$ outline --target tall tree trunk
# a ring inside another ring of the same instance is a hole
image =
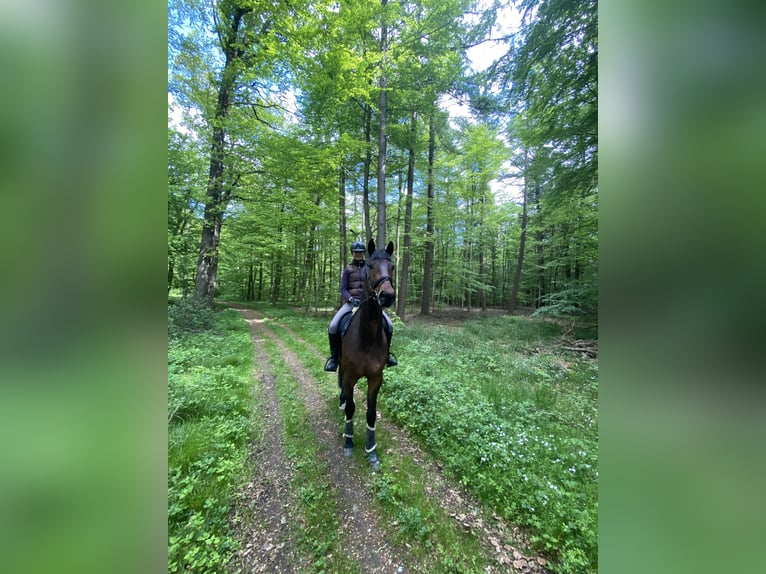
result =
[[[369,105],[365,105],[365,156],[363,178],[363,207],[365,242],[366,245],[372,237],[370,218],[369,193],[369,185],[372,156],[371,137],[371,132],[372,110]],[[344,257],[339,261],[343,262],[347,260],[344,252]]]
[[[537,229],[534,234],[535,238],[535,251],[537,255],[538,280],[537,287],[537,294],[535,300],[535,308],[539,308],[542,304],[543,299],[546,293],[545,288],[545,271],[544,267],[545,261],[543,246],[543,237],[542,222],[540,219],[541,206],[540,208],[540,195],[539,182],[535,179],[533,188],[534,190],[533,196],[535,204],[535,210],[538,216]]]
[[[434,117],[435,111],[432,110],[429,119],[428,175],[427,192],[427,216],[425,256],[422,294],[421,303],[421,315],[430,315],[430,310],[433,288],[434,234],[434,169],[435,147],[435,134]]]
[[[389,0],[380,0],[383,8],[381,30],[381,46],[382,56],[380,86],[379,148],[377,186],[377,245],[385,246],[386,240],[386,159],[387,147],[386,134],[387,112],[387,72],[386,68],[387,44],[387,22],[386,7]]]
[[[276,304],[279,300],[281,288],[282,276],[282,257],[284,256],[278,254],[274,267],[273,279],[272,286],[271,303]]]
[[[478,279],[479,283],[478,290],[478,304],[483,312],[486,310],[486,292],[485,269],[485,263],[484,252],[485,248],[484,231],[485,230],[484,219],[486,212],[486,207],[485,202],[486,194],[483,188],[477,188],[479,195],[479,219],[475,221],[478,228],[478,243],[477,247],[478,253]]]
[[[520,241],[519,250],[511,295],[508,310],[509,314],[513,314],[515,310],[517,302],[517,298],[520,284],[521,274],[524,259],[527,222],[527,185],[528,153],[525,149],[524,158],[524,181],[523,192],[522,215]]]
[[[339,231],[340,242],[339,251],[340,261],[345,261],[347,256],[347,239],[346,220],[345,187],[346,183],[345,174],[345,165],[343,161],[341,161],[339,176]]]
[[[403,255],[401,267],[401,271],[399,275],[399,293],[397,299],[397,315],[404,320],[405,316],[408,281],[408,272],[410,260],[410,248],[411,240],[410,236],[412,212],[414,180],[415,148],[417,129],[417,116],[414,110],[411,116],[411,126],[409,142],[406,194]]]
[[[238,62],[242,54],[238,39],[240,27],[244,16],[251,8],[236,8],[233,13],[231,23],[226,35],[222,36],[222,48],[225,58],[219,86],[212,138],[209,174],[206,196],[202,231],[195,282],[195,290],[197,298],[212,306],[216,286],[218,262],[218,249],[224,210],[230,193],[226,191],[223,180],[226,131],[226,122],[229,112],[239,67]]]
[[[251,251],[249,264],[248,268],[247,287],[246,293],[245,300],[250,301],[254,300],[254,294],[255,280],[253,260],[252,252]]]
[[[263,263],[262,260],[259,264],[259,272],[258,277],[259,275],[258,284],[258,293],[257,300],[262,300],[263,292]]]
[[[174,261],[171,257],[168,262],[168,271],[167,282],[168,280],[167,286],[168,284],[167,288],[168,294],[170,290],[171,290],[173,281],[174,273]]]

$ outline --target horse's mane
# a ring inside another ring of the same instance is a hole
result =
[[[384,259],[390,261],[391,257],[389,253],[384,249],[378,249],[370,256],[369,261]]]

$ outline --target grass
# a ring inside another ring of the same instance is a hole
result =
[[[560,572],[597,571],[597,365],[557,353],[555,343],[561,329],[552,323],[517,317],[496,317],[467,322],[461,327],[448,330],[423,327],[400,329],[400,356],[407,358],[389,376],[384,406],[395,420],[414,431],[434,455],[442,459],[450,473],[505,518],[528,529],[534,546],[552,557]]]
[[[597,415],[598,363],[558,352],[556,344],[562,328],[554,323],[528,318],[503,316],[469,321],[460,326],[447,328],[422,324],[397,328],[393,348],[400,360],[398,368],[388,370],[378,403],[385,414],[411,431],[452,476],[473,492],[486,506],[512,522],[526,528],[535,547],[552,559],[553,565],[560,573],[597,571],[597,483],[598,419]],[[398,470],[379,474],[370,485],[377,499],[401,527],[403,538],[422,550],[421,557],[436,572],[479,571],[462,559],[473,555],[459,545],[467,536],[461,532],[456,542],[447,542],[454,533],[438,530],[448,523],[421,490],[422,478],[406,460],[387,460],[387,465]],[[290,310],[265,307],[261,310],[283,323],[320,350],[325,350],[327,317],[306,316]],[[283,330],[279,334],[293,348],[314,376],[328,378],[314,355]],[[334,379],[327,385],[328,408],[337,410]],[[461,549],[451,554],[443,554],[449,548]],[[378,444],[385,444],[385,436],[379,435]]]
[[[203,572],[222,571],[237,548],[229,523],[229,516],[236,491],[248,473],[248,443],[257,429],[257,408],[252,399],[252,344],[247,327],[234,310],[205,313],[203,324],[185,309],[171,308],[169,316],[168,389],[168,572]]]

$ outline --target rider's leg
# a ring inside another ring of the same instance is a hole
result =
[[[386,364],[387,367],[396,366],[398,362],[395,356],[390,352],[390,348],[393,331],[393,325],[391,320],[385,312],[383,312],[384,322],[384,330],[387,336],[388,354]]]
[[[340,319],[347,311],[351,310],[351,306],[346,302],[338,311],[330,323],[328,330],[328,336],[331,356],[329,358],[326,362],[324,369],[325,371],[332,372],[336,371],[338,366],[338,355],[340,348],[340,334],[338,334]]]

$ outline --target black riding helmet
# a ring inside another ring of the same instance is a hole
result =
[[[362,251],[360,252],[365,252],[365,248],[363,244],[359,241],[354,241],[351,245],[351,251],[353,252]]]

